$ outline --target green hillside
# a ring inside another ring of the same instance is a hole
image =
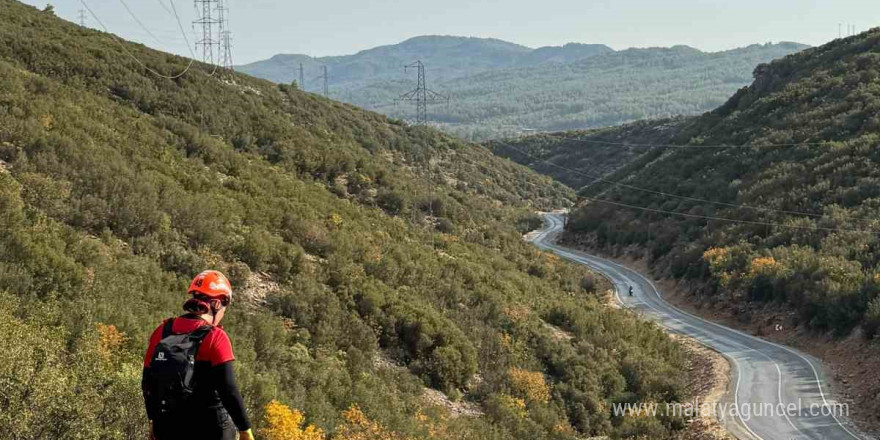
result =
[[[655,270],[677,277],[708,281],[701,294],[741,303],[775,303],[795,313],[795,323],[811,329],[846,333],[860,324],[868,338],[874,335],[880,325],[880,223],[880,148],[880,30],[840,40],[757,67],[753,85],[742,89],[716,111],[680,124],[670,142],[711,148],[653,148],[608,178],[630,187],[605,183],[593,185],[582,193],[592,199],[574,213],[568,238],[610,250],[621,250],[631,245],[648,248]],[[651,209],[647,211],[609,204],[596,199]]]
[[[581,189],[596,183],[609,176],[648,152],[646,145],[668,144],[680,132],[683,126],[693,119],[685,117],[679,117],[660,120],[646,120],[618,126],[591,130],[558,132],[489,141],[485,145],[497,155],[508,158],[541,173],[552,177],[556,180],[572,188]]]
[[[298,80],[298,66],[302,61],[307,70],[306,91],[320,92],[323,82],[311,79],[319,74],[319,63],[329,65],[331,97],[398,118],[412,118],[413,110],[410,106],[393,104],[396,97],[415,87],[415,73],[404,73],[402,66],[420,58],[427,64],[428,87],[452,98],[450,106],[440,105],[429,108],[430,119],[438,122],[441,129],[467,139],[480,140],[517,135],[526,130],[551,131],[604,127],[649,118],[661,118],[699,114],[716,108],[738,89],[748,84],[755,66],[801,50],[807,46],[793,43],[755,45],[723,52],[707,53],[685,46],[614,51],[604,46],[571,44],[563,47],[531,49],[495,40],[466,39],[455,37],[421,37],[397,45],[379,48],[352,56],[303,61],[303,56],[283,56],[241,68],[243,72],[285,83]]]
[[[604,307],[604,281],[525,244],[520,234],[535,225],[534,209],[566,205],[574,197],[571,191],[514,163],[430,129],[410,127],[383,116],[243,75],[212,74],[213,68],[197,63],[177,80],[164,79],[145,71],[135,60],[168,75],[184,71],[189,61],[80,27],[11,0],[0,0],[0,267],[0,353],[0,428],[14,438],[145,439],[147,435],[140,394],[141,359],[148,335],[161,319],[179,313],[189,278],[208,266],[230,273],[238,294],[224,323],[235,345],[237,375],[247,404],[260,429],[263,409],[272,399],[296,409],[335,439],[357,438],[358,429],[382,433],[381,438],[571,439],[597,435],[667,437],[686,424],[678,418],[616,418],[611,415],[612,402],[659,402],[683,399],[683,353],[663,332],[628,313]],[[482,410],[480,417],[455,417],[421,397],[428,386]]]

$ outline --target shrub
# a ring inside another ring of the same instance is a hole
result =
[[[311,425],[304,428],[304,416],[299,410],[293,409],[276,400],[273,400],[264,406],[263,410],[264,414],[263,421],[264,426],[258,430],[259,435],[268,440],[324,440],[325,436],[322,430]]]
[[[871,339],[875,337],[880,331],[880,297],[876,297],[869,302],[863,325],[863,333],[866,338]]]

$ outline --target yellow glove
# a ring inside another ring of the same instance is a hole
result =
[[[252,430],[253,429],[249,429],[246,431],[239,432],[239,440],[254,440],[254,436]]]

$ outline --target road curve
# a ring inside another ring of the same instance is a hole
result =
[[[762,440],[814,439],[819,440],[850,440],[863,438],[855,430],[844,423],[845,409],[832,400],[822,374],[821,361],[787,347],[760,339],[686,313],[667,303],[651,280],[636,271],[607,260],[555,244],[555,238],[562,230],[564,222],[562,214],[544,214],[545,228],[530,235],[530,241],[541,249],[553,252],[561,257],[587,266],[607,276],[616,287],[617,292],[628,292],[627,285],[633,286],[633,296],[617,293],[617,300],[625,307],[634,309],[671,331],[691,337],[723,354],[731,362],[731,387],[727,401],[717,408],[720,417],[731,432],[739,438]]]

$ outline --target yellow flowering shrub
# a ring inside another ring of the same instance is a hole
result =
[[[49,114],[45,114],[40,117],[40,122],[42,126],[46,129],[51,129],[54,125],[54,118],[53,116]]]
[[[441,414],[435,418],[433,418],[426,414],[421,410],[416,413],[415,418],[424,432],[430,438],[440,439],[453,438],[454,436],[447,428],[448,418],[443,414]]]
[[[752,260],[749,267],[748,274],[751,278],[760,275],[770,274],[778,269],[780,265],[773,257],[759,257]]]
[[[344,223],[343,219],[340,214],[335,213],[331,213],[328,218],[328,222],[330,226],[336,228],[340,228],[342,227]]]
[[[118,351],[124,343],[126,339],[125,333],[121,332],[113,325],[106,325],[99,322],[96,326],[98,333],[98,351],[103,358],[107,361],[111,360],[114,353],[118,352]]]
[[[502,405],[513,412],[518,418],[525,418],[526,414],[526,403],[524,399],[519,398],[505,394],[501,394],[499,397],[499,400]]]
[[[353,405],[347,410],[343,412],[345,422],[337,427],[331,440],[404,440],[404,437],[386,428],[379,423],[368,418],[357,405]]]
[[[258,430],[259,435],[266,440],[323,440],[326,438],[322,430],[312,425],[303,428],[304,420],[304,414],[298,410],[293,409],[274,399],[264,407],[264,427]]]
[[[534,372],[513,367],[508,372],[512,386],[519,395],[523,396],[532,401],[542,403],[547,403],[550,399],[550,388],[545,379],[543,374],[539,372]]]
[[[505,308],[504,314],[513,321],[520,321],[526,318],[530,315],[531,311],[529,308],[523,305],[515,305]]]
[[[729,258],[730,254],[730,250],[727,248],[717,248],[713,247],[704,252],[703,259],[708,262],[713,269],[724,265]]]

